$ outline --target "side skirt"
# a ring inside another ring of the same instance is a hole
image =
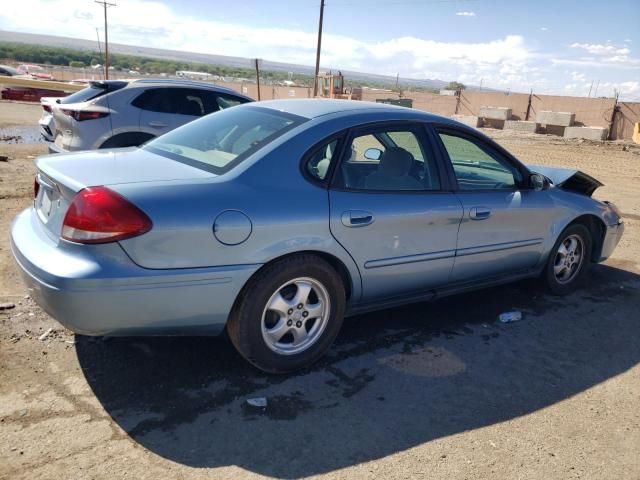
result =
[[[537,268],[478,280],[451,284],[438,288],[427,291],[413,293],[405,295],[391,297],[378,301],[348,305],[345,316],[353,316],[373,311],[396,307],[408,304],[429,301],[439,298],[462,293],[496,286],[516,281],[539,276],[542,270],[541,268]]]

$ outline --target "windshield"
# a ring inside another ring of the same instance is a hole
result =
[[[159,137],[146,144],[143,148],[172,159],[220,175],[230,170],[250,155],[291,129],[306,121],[305,118],[274,110],[251,106],[239,106],[211,114]]]

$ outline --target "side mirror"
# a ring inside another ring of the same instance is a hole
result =
[[[379,160],[381,157],[383,152],[379,149],[375,148],[368,148],[364,153],[364,157],[369,160]]]
[[[529,178],[529,184],[531,188],[535,191],[541,191],[547,188],[549,184],[545,176],[538,173],[532,173]]]

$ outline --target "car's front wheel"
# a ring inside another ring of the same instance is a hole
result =
[[[271,373],[284,373],[310,365],[326,352],[340,330],[345,308],[345,289],[341,278],[331,265],[315,255],[302,254],[286,258],[269,265],[256,274],[243,290],[231,315],[227,327],[230,339],[241,355],[258,368]]]
[[[550,291],[557,295],[565,295],[575,290],[583,280],[589,267],[592,247],[592,240],[589,230],[581,224],[575,224],[566,228],[559,237],[549,257],[543,276]]]

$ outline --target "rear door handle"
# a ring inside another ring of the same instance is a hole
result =
[[[149,121],[149,126],[153,127],[154,128],[163,128],[168,126],[168,124],[163,122],[155,121],[151,121],[150,123]]]
[[[374,219],[372,212],[357,210],[344,211],[341,217],[342,224],[349,227],[361,227],[369,225],[373,223]]]
[[[470,209],[469,216],[470,218],[476,220],[483,220],[489,218],[491,215],[491,211],[489,208],[483,207],[473,207]]]

